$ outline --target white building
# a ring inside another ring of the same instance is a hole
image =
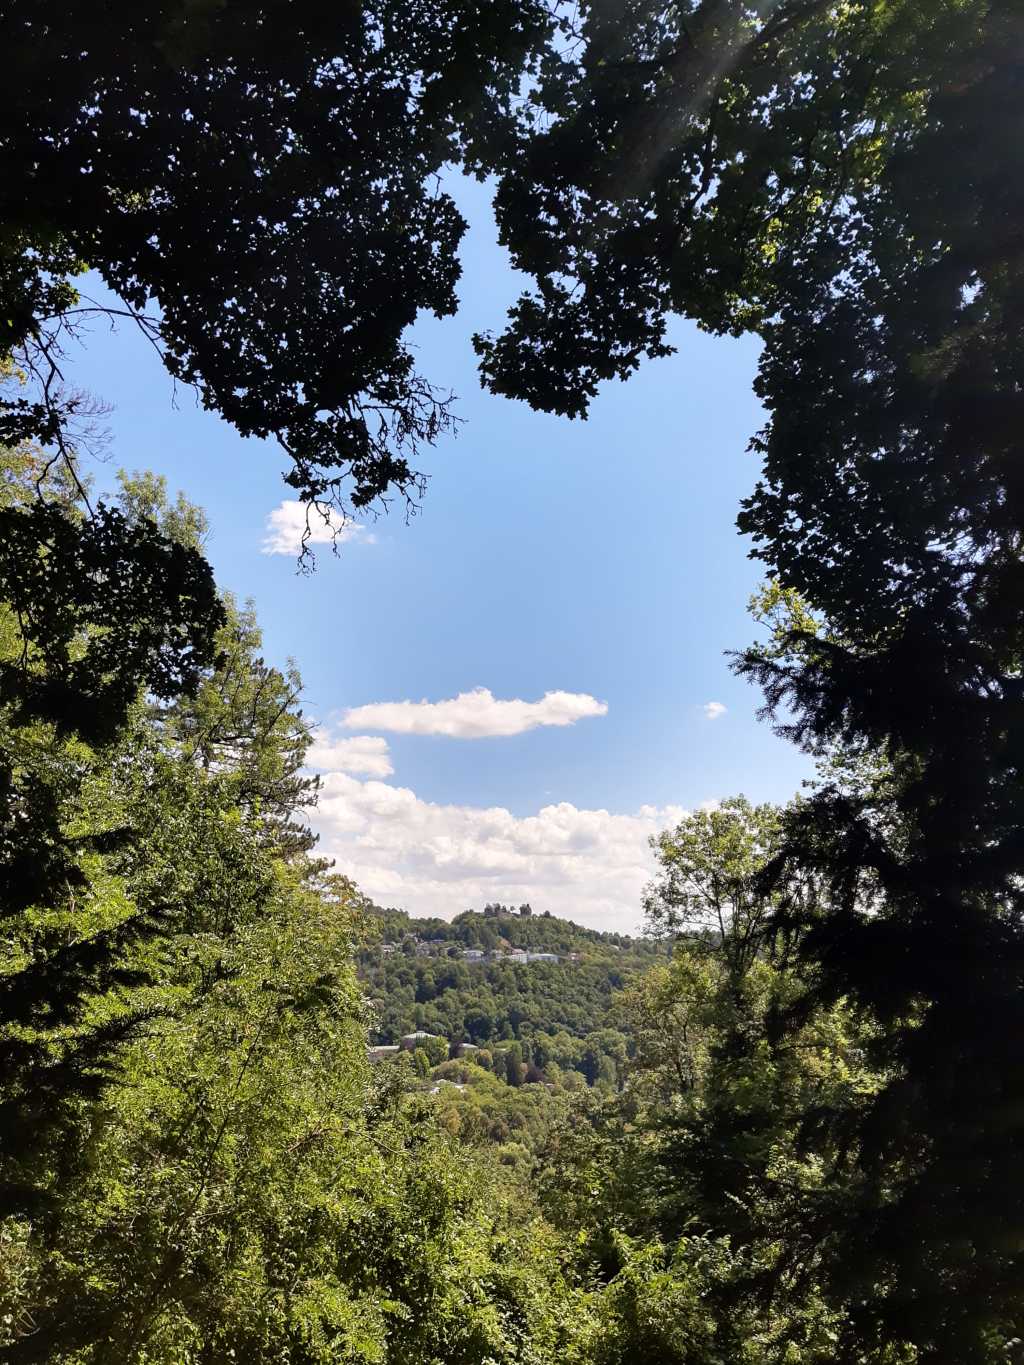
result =
[[[399,1046],[403,1049],[408,1050],[413,1050],[424,1040],[438,1037],[439,1036],[422,1030],[417,1030],[401,1038]]]

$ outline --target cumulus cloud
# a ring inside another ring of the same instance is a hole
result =
[[[715,720],[727,713],[727,708],[723,703],[716,701],[711,701],[703,705],[703,710],[706,717],[710,720]]]
[[[340,521],[337,513],[322,504],[310,504],[294,499],[282,501],[267,517],[262,553],[295,556],[301,552],[303,535],[306,529],[308,513],[309,545],[356,542],[374,543],[376,537],[364,526],[352,521]]]
[[[632,932],[639,926],[642,889],[656,871],[648,837],[681,820],[683,808],[645,806],[631,815],[579,808],[568,802],[550,804],[522,818],[503,808],[430,803],[406,788],[375,780],[360,781],[342,771],[326,773],[314,822],[321,836],[321,849],[377,903],[400,906],[417,915],[450,916],[493,900],[516,903],[528,900],[535,906],[598,928]]]
[[[583,718],[606,715],[608,706],[588,694],[559,691],[547,692],[539,701],[495,698],[489,689],[478,688],[435,703],[425,700],[374,703],[350,709],[343,718],[344,727],[410,734],[440,735],[468,739],[515,735],[543,726],[568,726]]]
[[[380,778],[390,776],[394,771],[390,758],[388,742],[382,737],[363,735],[340,738],[332,736],[322,728],[314,731],[313,743],[307,753],[306,765],[323,773],[338,773],[360,774]]]

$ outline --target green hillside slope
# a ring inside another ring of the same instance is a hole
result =
[[[452,1044],[467,1042],[483,1047],[543,1035],[565,1034],[578,1041],[608,1025],[613,996],[638,972],[648,969],[665,951],[648,940],[592,930],[550,915],[528,915],[490,907],[484,912],[467,911],[450,922],[434,919],[414,919],[403,912],[370,908],[367,917],[367,939],[358,956],[359,971],[368,997],[374,1002],[373,1043],[397,1043],[403,1035],[419,1030],[441,1035]],[[525,953],[544,953],[549,960],[525,960]]]

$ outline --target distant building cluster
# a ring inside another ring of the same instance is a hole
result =
[[[390,1044],[368,1045],[367,1052],[370,1062],[378,1062],[392,1058],[403,1051],[412,1051],[424,1044],[427,1040],[436,1039],[441,1036],[424,1030],[416,1030],[401,1037],[398,1043]],[[451,1050],[453,1058],[470,1057],[479,1050],[477,1045],[467,1042],[452,1044]]]
[[[421,939],[408,935],[402,943],[388,942],[379,945],[380,956],[387,957],[403,950],[407,942],[412,943],[416,957],[451,956],[453,948],[458,959],[471,963],[494,962],[522,963],[543,962],[551,963],[580,961],[580,955],[577,951],[566,954],[522,948],[498,948],[490,950],[475,948],[464,948],[456,941],[445,939]]]

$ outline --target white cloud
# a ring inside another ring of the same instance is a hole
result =
[[[326,730],[320,728],[313,731],[313,742],[307,754],[307,766],[323,772],[336,772],[366,775],[379,778],[390,776],[394,770],[390,759],[388,742],[382,737],[362,735],[343,738],[332,738]]]
[[[342,720],[346,728],[381,730],[410,734],[428,734],[470,739],[518,734],[543,726],[568,726],[583,718],[606,715],[608,706],[587,694],[558,691],[547,692],[539,701],[530,702],[519,699],[498,700],[487,688],[478,688],[435,703],[425,700],[374,703],[348,710]]]
[[[340,771],[326,774],[313,821],[321,836],[321,850],[379,904],[400,906],[417,915],[451,915],[495,900],[532,905],[598,928],[632,932],[639,926],[642,889],[656,871],[648,837],[678,822],[685,812],[680,807],[644,807],[629,816],[579,808],[567,802],[546,805],[535,814],[519,818],[504,808],[437,804],[420,799],[412,790],[375,780],[361,781]]]
[[[337,512],[322,504],[308,504],[296,499],[283,501],[267,516],[265,537],[262,546],[262,553],[295,556],[301,552],[303,535],[308,521],[309,531],[308,543],[313,545],[334,543],[341,544],[357,541],[374,544],[375,536],[362,525],[349,520],[340,520]]]
[[[703,705],[703,710],[706,717],[710,720],[715,720],[727,713],[727,708],[723,703],[716,701],[711,701]]]

